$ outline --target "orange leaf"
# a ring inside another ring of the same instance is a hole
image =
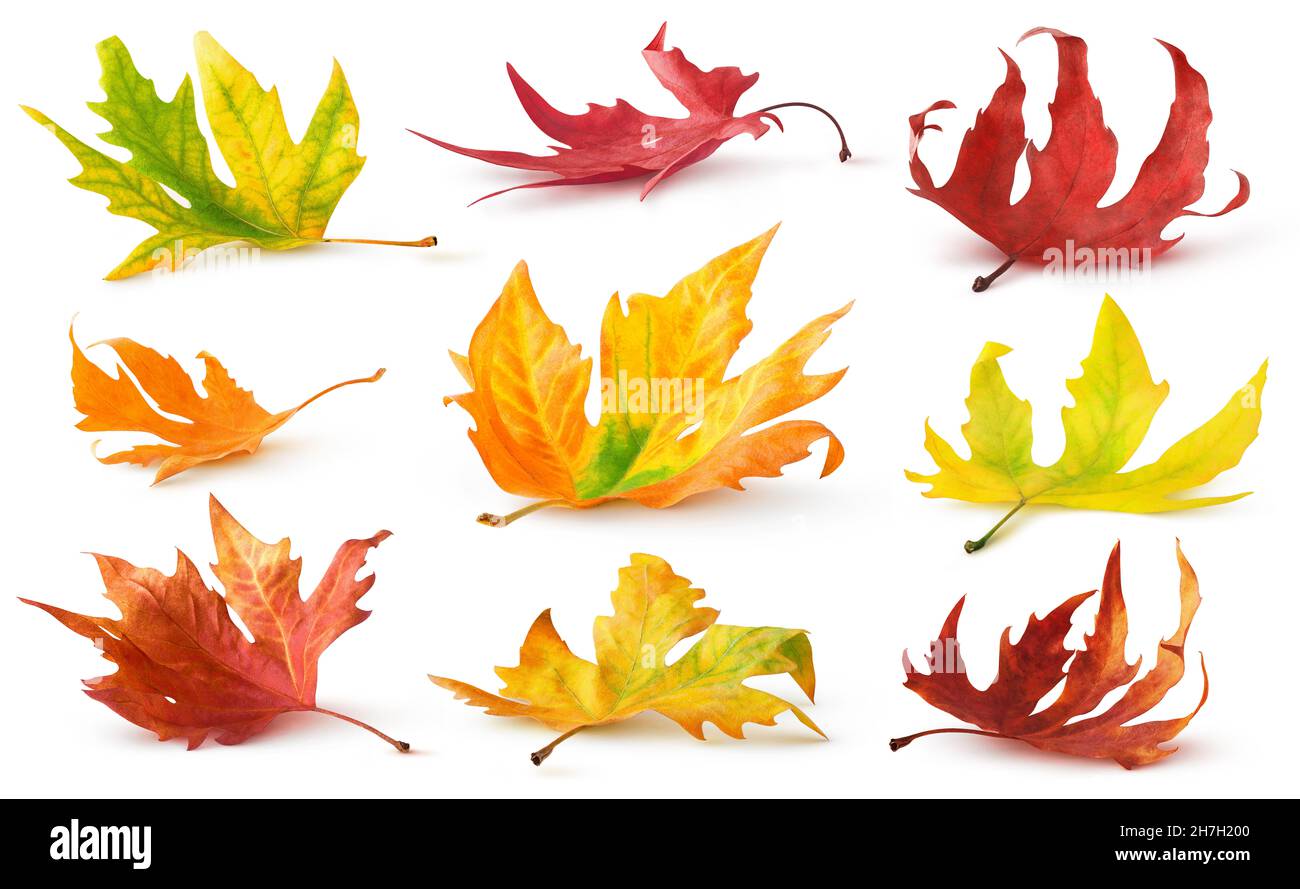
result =
[[[929,657],[930,673],[918,672],[904,651],[905,686],[936,707],[980,727],[981,731],[959,728],[937,729],[891,740],[890,747],[896,751],[922,736],[941,733],[968,733],[1023,741],[1040,749],[1088,757],[1113,759],[1126,768],[1152,763],[1177,750],[1158,746],[1176,736],[1194,717],[1208,697],[1208,679],[1202,655],[1204,690],[1196,709],[1181,718],[1126,724],[1153,708],[1184,675],[1184,639],[1201,600],[1196,576],[1179,547],[1181,622],[1172,637],[1162,641],[1155,666],[1134,683],[1141,661],[1129,665],[1126,658],[1127,614],[1120,585],[1120,548],[1118,542],[1109,558],[1094,628],[1077,652],[1064,646],[1074,612],[1092,593],[1071,597],[1042,619],[1031,617],[1019,641],[1011,644],[1009,628],[1002,634],[998,674],[987,688],[980,691],[967,679],[957,643],[957,625],[964,601],[960,599],[947,618]],[[1106,695],[1128,684],[1123,696],[1102,714],[1090,716]],[[1036,713],[1039,702],[1062,681],[1066,678],[1059,697]]]
[[[388,531],[343,543],[313,594],[305,601],[299,596],[300,559],[291,559],[288,538],[269,546],[249,534],[214,498],[210,498],[211,523],[219,562],[212,567],[227,592],[224,598],[206,586],[193,562],[178,550],[176,571],[170,576],[111,557],[95,555],[106,587],[105,596],[119,608],[121,619],[87,616],[26,599],[20,600],[43,610],[80,635],[90,639],[118,669],[110,675],[86,680],[87,694],[131,722],[156,733],[161,740],[183,737],[194,750],[212,733],[220,744],[236,744],[263,730],[278,715],[299,710],[326,714],[367,729],[405,753],[410,747],[353,718],[316,706],[317,662],[323,651],[343,633],[365,620],[371,614],[356,605],[374,583],[374,574],[356,579],[369,550],[390,536]],[[231,608],[255,638],[250,644],[228,613]]]
[[[591,381],[592,362],[545,313],[533,289],[526,264],[519,262],[499,297],[473,335],[467,355],[452,354],[453,363],[471,390],[444,398],[465,408],[475,423],[469,435],[489,473],[503,490],[538,501],[505,516],[481,514],[479,522],[501,527],[541,507],[589,508],[618,498],[665,509],[695,494],[724,487],[742,490],[744,477],[779,477],[786,465],[809,457],[812,442],[828,439],[823,478],[840,466],[845,449],[828,427],[814,420],[790,420],[764,425],[829,393],[846,371],[806,375],[804,367],[852,304],[815,318],[754,366],[728,378],[726,368],[752,326],[746,314],[753,281],[776,228],[722,254],[677,283],[664,297],[633,293],[624,306],[617,294],[609,300],[602,324],[600,355],[600,423],[590,424],[584,407]]]
[[[72,378],[76,409],[86,416],[76,427],[85,431],[145,431],[173,444],[144,444],[97,459],[106,464],[131,463],[146,466],[162,460],[154,480],[155,484],[197,465],[231,456],[256,452],[264,437],[282,426],[301,409],[331,391],[348,385],[378,381],[386,371],[382,368],[370,377],[345,381],[328,387],[292,409],[272,414],[256,403],[251,392],[240,388],[217,359],[205,351],[196,356],[205,362],[204,396],[198,393],[191,379],[176,360],[124,337],[102,341],[115,350],[126,369],[119,364],[115,378],[87,359],[69,330],[73,351]],[[139,388],[127,374],[127,368],[139,383]],[[146,399],[146,395],[157,405],[157,410]]]

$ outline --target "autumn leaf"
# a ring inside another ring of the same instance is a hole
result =
[[[316,706],[317,661],[338,637],[370,616],[356,604],[374,584],[374,574],[356,579],[369,550],[391,535],[386,531],[343,543],[312,595],[304,602],[299,595],[300,559],[291,559],[288,538],[270,546],[249,534],[214,498],[210,498],[211,523],[219,562],[211,566],[226,592],[224,597],[206,586],[196,566],[178,549],[176,571],[170,576],[108,556],[94,555],[106,587],[105,595],[123,615],[119,619],[86,616],[27,599],[20,600],[43,610],[76,633],[91,640],[118,669],[114,673],[85,681],[87,695],[131,722],[156,733],[161,741],[185,737],[191,750],[199,747],[211,732],[220,744],[237,744],[262,731],[275,717],[288,712],[312,712],[335,717],[370,731],[404,753],[409,746],[351,717]],[[255,641],[249,642],[229,615],[232,609]]]
[[[559,744],[581,730],[622,721],[645,711],[655,711],[671,719],[696,738],[704,740],[703,724],[709,721],[727,735],[741,740],[745,722],[774,726],[777,716],[788,711],[818,735],[826,736],[801,709],[775,696],[743,685],[752,676],[789,674],[812,701],[816,687],[811,645],[805,631],[770,627],[739,627],[716,624],[718,610],[695,605],[706,594],[675,573],[667,562],[654,555],[632,554],[630,565],[619,570],[619,584],[612,594],[614,615],[597,617],[594,624],[595,664],[573,654],[554,628],[548,608],[534,622],[520,651],[520,665],[495,670],[505,685],[499,697],[459,681],[430,675],[429,680],[490,715],[529,717],[563,734],[530,757],[539,766]],[[701,636],[686,653],[669,665],[667,658],[674,645],[702,632]]]
[[[542,311],[523,261],[517,265],[501,295],[473,335],[467,357],[452,353],[452,360],[472,390],[443,399],[466,409],[476,424],[469,435],[495,482],[508,492],[540,500],[506,516],[480,514],[479,522],[498,527],[545,506],[587,508],[616,499],[628,499],[659,509],[695,494],[724,486],[743,491],[742,477],[778,477],[784,465],[808,457],[811,442],[830,439],[822,476],[830,475],[843,459],[843,446],[824,424],[807,420],[784,421],[750,433],[755,427],[819,398],[838,383],[845,371],[805,376],[803,367],[851,305],[815,319],[760,362],[734,378],[724,379],[727,365],[752,325],[744,313],[762,257],[776,228],[724,254],[682,280],[663,298],[638,293],[629,298],[625,312],[616,293],[606,307],[601,338],[601,421],[592,427],[584,411],[592,363]]]
[[[1039,466],[1032,458],[1031,406],[1011,393],[998,361],[1011,350],[999,343],[987,343],[973,367],[967,405],[971,419],[961,428],[972,455],[965,460],[926,423],[925,447],[939,468],[933,475],[906,471],[908,480],[932,485],[923,495],[983,503],[1012,503],[1012,509],[982,538],[965,543],[967,553],[981,549],[1001,526],[1027,504],[1045,504],[1136,513],[1154,513],[1215,505],[1240,499],[1250,493],[1192,498],[1172,496],[1204,484],[1236,465],[1258,432],[1267,361],[1213,418],[1175,443],[1157,461],[1129,471],[1122,471],[1142,442],[1154,416],[1168,394],[1169,384],[1153,382],[1139,340],[1120,308],[1107,295],[1097,321],[1091,352],[1082,363],[1083,374],[1065,383],[1075,402],[1061,411],[1066,440],[1062,457],[1050,466]]]
[[[727,140],[746,133],[756,139],[768,131],[770,121],[783,129],[781,121],[770,112],[787,107],[806,107],[823,113],[835,126],[841,138],[840,161],[851,157],[842,129],[832,115],[807,101],[777,104],[737,117],[734,112],[739,98],[759,79],[757,74],[744,75],[736,66],[703,71],[687,60],[680,49],[664,49],[666,22],[642,53],[654,76],[689,113],[686,118],[668,118],[645,114],[621,99],[611,106],[588,104],[588,111],[573,116],[554,109],[508,63],[507,72],[521,104],[533,123],[548,137],[564,144],[550,146],[555,154],[537,156],[516,152],[464,148],[411,130],[413,134],[451,151],[501,166],[554,174],[555,178],[532,182],[488,194],[473,203],[517,189],[600,183],[650,176],[641,193],[642,201],[662,180],[710,156]]]
[[[1209,149],[1206,134],[1211,118],[1206,82],[1177,47],[1159,40],[1174,60],[1175,96],[1161,140],[1143,164],[1132,187],[1122,199],[1099,208],[1115,177],[1118,140],[1104,122],[1101,105],[1087,79],[1087,47],[1084,40],[1053,29],[1035,28],[1020,38],[1049,33],[1058,48],[1058,86],[1051,105],[1051,136],[1041,151],[1026,140],[1022,112],[1026,89],[1017,65],[1006,53],[1007,77],[964,138],[951,177],[939,188],[917,152],[924,132],[941,128],[926,121],[932,111],[956,108],[952,101],[939,101],[910,118],[912,192],[940,206],[1007,255],[1006,263],[989,275],[975,278],[973,289],[981,292],[1018,260],[1046,262],[1085,250],[1098,254],[1112,250],[1149,251],[1148,257],[1160,256],[1182,238],[1163,239],[1161,233],[1170,222],[1182,216],[1220,216],[1244,204],[1249,196],[1249,180],[1238,172],[1239,193],[1218,212],[1203,213],[1186,208],[1202,196]],[[1023,154],[1028,166],[1029,188],[1022,198],[1011,203],[1015,171]]]
[[[70,182],[109,198],[108,212],[145,221],[158,232],[138,245],[106,278],[120,279],[159,267],[172,271],[203,250],[230,242],[243,242],[278,251],[314,243],[337,242],[433,246],[437,238],[406,242],[324,237],[326,224],[343,194],[359,173],[365,160],[356,153],[360,120],[341,67],[335,61],[329,84],[301,142],[295,143],[289,133],[276,90],[264,91],[252,74],[228,54],[210,35],[201,31],[194,41],[208,124],[237,184],[232,189],[213,171],[208,144],[197,123],[194,88],[186,74],[170,103],[159,98],[152,82],[138,73],[123,43],[114,36],[97,45],[106,100],[89,104],[112,128],[100,138],[131,153],[130,161],[121,162],[83,143],[40,112],[24,106],[26,113],[56,136],[80,162],[83,171]],[[180,195],[189,205],[177,201],[167,190]]]
[[[1208,677],[1202,655],[1204,690],[1195,710],[1181,718],[1128,724],[1154,707],[1183,676],[1185,637],[1201,600],[1196,576],[1178,546],[1181,612],[1177,631],[1161,642],[1155,666],[1135,682],[1142,660],[1129,664],[1126,657],[1127,615],[1120,584],[1120,546],[1116,544],[1108,561],[1093,632],[1085,636],[1083,649],[1071,650],[1063,645],[1074,613],[1093,593],[1072,596],[1042,619],[1031,616],[1018,642],[1010,642],[1010,627],[1001,636],[998,673],[987,689],[977,689],[966,675],[956,636],[964,599],[957,601],[929,655],[930,673],[919,673],[904,651],[905,686],[933,705],[981,729],[952,728],[931,730],[889,741],[895,751],[926,735],[946,733],[974,734],[1022,741],[1043,750],[1102,759],[1113,759],[1127,769],[1157,761],[1178,749],[1159,747],[1183,730],[1204,704],[1208,694]],[[1108,694],[1128,685],[1122,696],[1104,712],[1089,717]],[[1040,710],[1038,705],[1065,677],[1060,695]]]
[[[73,392],[77,410],[86,416],[76,427],[84,431],[130,431],[150,433],[172,444],[145,444],[98,459],[104,464],[131,463],[143,466],[162,460],[154,480],[155,484],[197,465],[235,455],[254,453],[266,436],[280,428],[300,410],[326,394],[346,385],[378,381],[386,371],[382,368],[369,377],[341,382],[329,387],[291,409],[271,414],[254,401],[252,393],[239,387],[216,358],[204,351],[197,354],[207,367],[203,385],[206,396],[199,394],[190,378],[177,361],[124,337],[102,341],[116,352],[126,369],[119,364],[115,378],[87,359],[69,330],[73,354],[72,372]]]

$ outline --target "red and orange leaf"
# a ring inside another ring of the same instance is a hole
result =
[[[76,409],[86,416],[76,427],[84,431],[144,431],[172,444],[144,444],[97,459],[104,464],[131,463],[143,466],[162,461],[154,480],[155,484],[199,464],[256,451],[264,437],[277,430],[303,408],[329,392],[348,385],[378,381],[386,371],[382,368],[369,377],[345,381],[327,388],[293,408],[272,414],[257,404],[250,391],[240,388],[215,357],[204,351],[197,356],[205,362],[204,395],[200,395],[190,377],[176,360],[124,337],[102,341],[115,350],[121,361],[114,378],[86,358],[69,330],[73,353],[72,378]]]
[[[374,584],[374,574],[357,579],[369,551],[389,536],[388,530],[342,544],[314,592],[304,601],[299,594],[300,559],[290,558],[288,538],[270,546],[253,537],[214,498],[210,498],[211,523],[219,562],[211,567],[225,589],[224,598],[206,585],[194,563],[178,549],[176,569],[171,576],[109,556],[95,555],[109,599],[121,613],[121,618],[91,617],[27,599],[20,600],[43,610],[76,633],[91,640],[118,669],[109,675],[85,680],[86,694],[131,722],[157,734],[160,740],[184,738],[193,750],[212,734],[219,744],[237,744],[262,731],[277,715],[303,711],[327,714],[366,729],[405,753],[410,746],[348,716],[316,706],[317,663],[324,649],[371,614],[356,605]],[[251,644],[230,617],[232,609],[255,639]]]
[[[1017,65],[1006,53],[1007,77],[964,138],[952,173],[945,184],[937,187],[917,150],[926,131],[941,129],[926,121],[930,112],[957,107],[945,99],[910,117],[912,192],[934,202],[1007,255],[1007,261],[991,275],[975,278],[974,290],[982,291],[1017,260],[1045,262],[1070,251],[1149,250],[1152,257],[1164,253],[1182,238],[1164,239],[1161,233],[1170,222],[1184,216],[1220,216],[1246,203],[1250,190],[1247,178],[1238,172],[1238,193],[1221,209],[1210,214],[1186,209],[1203,195],[1210,148],[1206,136],[1211,119],[1207,84],[1178,48],[1159,40],[1173,60],[1176,94],[1161,141],[1144,162],[1132,187],[1123,198],[1104,207],[1097,206],[1114,180],[1119,140],[1104,123],[1101,104],[1093,93],[1087,76],[1087,48],[1083,39],[1049,28],[1034,28],[1020,39],[1044,33],[1054,37],[1058,51],[1058,87],[1050,108],[1052,128],[1047,144],[1041,151],[1026,139],[1022,109],[1026,89]],[[1014,204],[1010,201],[1017,165],[1023,154],[1030,174],[1028,191]]]
[[[1176,749],[1159,746],[1181,732],[1203,706],[1208,695],[1208,677],[1202,656],[1203,694],[1195,709],[1180,718],[1126,724],[1151,710],[1184,675],[1186,634],[1201,600],[1196,575],[1178,547],[1181,613],[1176,633],[1161,642],[1155,666],[1135,682],[1142,660],[1130,664],[1126,659],[1127,615],[1120,584],[1120,547],[1117,543],[1108,561],[1093,631],[1084,637],[1084,647],[1075,651],[1064,646],[1074,612],[1092,593],[1071,597],[1042,619],[1031,616],[1020,640],[1012,644],[1009,627],[1001,636],[998,673],[987,689],[977,689],[966,676],[956,636],[964,598],[952,609],[928,658],[930,673],[919,672],[904,652],[905,686],[935,706],[980,729],[949,728],[926,731],[891,740],[890,747],[895,751],[928,734],[967,733],[1022,741],[1043,750],[1113,760],[1128,769],[1170,756]],[[1107,695],[1128,685],[1124,695],[1104,712],[1089,717]],[[1041,710],[1035,710],[1046,696],[1065,679],[1060,695]]]
[[[737,117],[734,112],[739,99],[759,79],[757,74],[745,75],[736,67],[719,67],[705,72],[686,59],[680,49],[664,49],[666,22],[643,51],[643,57],[654,75],[688,112],[686,118],[668,118],[645,114],[620,98],[611,106],[588,104],[588,111],[572,116],[554,108],[507,63],[507,72],[522,107],[539,130],[564,145],[551,145],[555,154],[538,156],[518,152],[470,149],[410,130],[413,134],[450,151],[500,166],[555,174],[555,178],[523,184],[485,195],[473,203],[514,190],[564,185],[585,185],[650,176],[641,192],[641,199],[668,177],[712,155],[724,142],[744,133],[757,139],[769,130],[769,120],[781,128],[781,122],[771,111],[796,105],[821,111],[834,123],[841,139],[840,161],[845,161],[851,156],[838,122],[825,110],[805,102],[784,103]]]

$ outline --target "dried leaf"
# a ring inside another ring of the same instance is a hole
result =
[[[1161,141],[1144,162],[1133,185],[1123,198],[1104,207],[1097,206],[1110,187],[1115,175],[1118,141],[1103,119],[1101,104],[1092,92],[1087,75],[1087,47],[1082,39],[1053,29],[1035,28],[1020,38],[1049,33],[1056,41],[1059,61],[1058,85],[1051,109],[1051,137],[1041,151],[1026,140],[1021,107],[1026,93],[1018,66],[1006,53],[1007,77],[965,137],[949,180],[938,188],[917,151],[925,131],[941,129],[926,119],[935,110],[956,108],[952,101],[939,101],[910,118],[912,192],[937,204],[1006,254],[1008,260],[992,274],[975,278],[974,289],[981,292],[1017,260],[1048,262],[1055,252],[1149,250],[1152,258],[1170,249],[1181,237],[1165,240],[1160,234],[1169,223],[1182,216],[1220,216],[1244,204],[1249,196],[1249,180],[1238,172],[1238,194],[1218,212],[1203,213],[1186,208],[1202,196],[1209,149],[1206,134],[1211,118],[1206,82],[1177,47],[1159,40],[1172,57],[1175,76],[1175,97]],[[1031,184],[1024,196],[1012,204],[1010,198],[1020,156],[1026,156]]]
[[[1022,741],[1043,750],[1113,760],[1126,768],[1147,764],[1172,754],[1177,748],[1159,747],[1183,730],[1204,704],[1208,694],[1208,677],[1202,656],[1204,691],[1194,711],[1180,718],[1128,724],[1154,707],[1184,675],[1186,634],[1201,600],[1196,575],[1178,547],[1181,610],[1179,627],[1171,637],[1161,642],[1155,666],[1136,682],[1142,659],[1130,665],[1126,659],[1127,615],[1120,583],[1120,547],[1116,543],[1106,569],[1094,628],[1078,651],[1066,648],[1063,642],[1071,627],[1071,616],[1092,593],[1072,596],[1041,620],[1032,616],[1018,642],[1010,642],[1010,627],[1001,636],[998,674],[986,690],[977,689],[966,675],[957,642],[958,622],[965,599],[960,599],[947,618],[929,657],[930,673],[919,673],[904,651],[905,686],[931,704],[981,729],[937,729],[891,740],[891,749],[897,750],[926,735],[945,733],[977,734]],[[1109,693],[1128,685],[1124,695],[1104,712],[1089,716]],[[1060,695],[1039,711],[1038,705],[1065,677]]]
[[[1137,513],[1155,513],[1228,503],[1248,494],[1179,499],[1173,496],[1206,483],[1237,464],[1258,433],[1267,360],[1244,387],[1236,392],[1216,416],[1175,443],[1155,463],[1121,472],[1143,441],[1154,415],[1170,391],[1167,382],[1153,382],[1137,335],[1118,306],[1107,295],[1100,310],[1090,355],[1082,362],[1083,374],[1066,384],[1076,403],[1061,410],[1066,442],[1062,457],[1049,467],[1036,464],[1032,456],[1031,406],[1010,391],[997,360],[1011,350],[999,343],[987,343],[971,371],[970,394],[966,402],[971,419],[961,428],[972,455],[965,460],[926,423],[925,447],[939,468],[934,475],[906,472],[907,479],[932,485],[923,495],[984,503],[1011,503],[1015,506],[982,538],[965,543],[967,553],[982,548],[1002,525],[1025,505],[1036,503]]]
[[[801,709],[775,696],[746,686],[744,680],[753,676],[789,673],[811,701],[816,687],[811,645],[805,631],[768,627],[750,628],[715,624],[719,611],[694,604],[706,595],[655,555],[632,554],[630,565],[619,570],[619,585],[612,595],[614,614],[595,619],[596,663],[575,656],[553,627],[548,608],[535,620],[522,647],[518,667],[498,667],[496,673],[506,684],[499,697],[459,681],[430,675],[431,681],[491,715],[528,717],[564,734],[531,757],[539,766],[559,743],[583,729],[618,722],[651,709],[671,719],[701,741],[705,739],[703,724],[710,721],[731,738],[742,738],[745,722],[774,726],[777,715],[789,711],[805,726],[826,737]],[[704,634],[688,651],[670,665],[666,659],[674,645],[700,633]]]
[[[124,337],[102,341],[115,350],[127,369],[119,365],[114,378],[86,358],[69,330],[73,351],[72,378],[76,409],[86,416],[76,427],[84,431],[135,431],[153,434],[172,445],[143,444],[99,459],[104,464],[131,463],[146,466],[162,460],[154,480],[155,484],[197,465],[235,455],[255,453],[263,438],[281,427],[300,410],[327,393],[344,386],[377,381],[386,373],[382,368],[369,377],[345,381],[329,387],[291,409],[271,414],[254,401],[252,393],[239,387],[216,358],[204,351],[197,355],[207,366],[203,386],[207,396],[201,395],[177,361]],[[126,374],[128,368],[140,387]],[[155,410],[145,395],[158,406]]]
[[[840,161],[845,161],[851,156],[842,130],[834,117],[818,106],[804,102],[782,103],[737,117],[734,109],[741,95],[756,83],[758,74],[745,75],[736,67],[721,67],[705,72],[687,60],[679,49],[665,50],[664,45],[666,23],[642,53],[655,78],[689,111],[686,118],[667,118],[645,114],[621,99],[612,106],[589,104],[586,113],[568,116],[552,107],[508,64],[506,69],[524,111],[542,132],[565,145],[552,145],[553,155],[536,156],[515,152],[464,148],[411,130],[413,134],[451,151],[500,166],[555,174],[555,178],[507,188],[482,197],[473,203],[517,189],[601,183],[650,176],[641,193],[642,200],[664,179],[712,155],[723,143],[743,133],[759,139],[769,128],[768,120],[782,128],[781,121],[770,112],[787,106],[815,109],[830,118],[841,138]]]
[[[20,600],[43,610],[76,633],[91,640],[118,669],[114,673],[85,681],[87,695],[131,722],[157,734],[160,740],[186,738],[189,749],[196,749],[212,733],[220,744],[237,744],[264,730],[277,715],[302,711],[330,715],[370,731],[404,753],[410,747],[353,718],[316,706],[317,663],[320,656],[338,637],[370,616],[356,604],[374,583],[374,574],[356,579],[369,550],[390,536],[388,531],[343,543],[312,595],[305,601],[299,596],[300,559],[290,559],[288,538],[270,546],[250,535],[216,500],[210,497],[211,522],[219,562],[211,567],[227,592],[224,597],[205,585],[197,567],[178,549],[176,571],[170,576],[111,557],[95,555],[110,601],[119,609],[122,618],[92,617],[26,599]],[[255,640],[249,643],[227,610],[233,609]]]
[[[521,262],[472,338],[468,356],[451,355],[471,391],[443,399],[463,406],[475,421],[469,436],[498,486],[512,493],[541,500],[507,516],[480,515],[481,523],[500,527],[543,506],[587,508],[618,498],[657,508],[669,507],[692,495],[724,486],[741,490],[744,476],[778,477],[783,466],[809,456],[808,445],[824,437],[830,440],[822,477],[836,469],[844,457],[841,442],[821,423],[806,420],[784,421],[751,433],[753,428],[819,398],[837,384],[846,371],[806,376],[802,368],[851,305],[815,319],[754,367],[724,380],[727,365],[752,325],[745,315],[752,282],[775,229],[729,251],[679,282],[666,296],[632,295],[625,313],[617,293],[609,301],[602,326],[601,363],[602,422],[592,427],[584,411],[592,365],[544,313],[533,290],[526,265]]]
[[[159,98],[152,81],[141,76],[121,40],[113,36],[97,45],[106,100],[88,104],[112,126],[101,138],[132,153],[129,162],[121,162],[83,143],[35,109],[24,107],[26,113],[56,136],[80,162],[83,171],[70,182],[109,198],[109,212],[146,221],[158,232],[140,244],[106,278],[119,279],[157,268],[175,271],[199,252],[224,243],[243,242],[278,251],[327,241],[424,246],[437,244],[434,236],[412,242],[325,238],[326,224],[342,196],[365,162],[356,152],[360,120],[341,67],[335,61],[329,84],[301,142],[295,143],[289,133],[276,90],[264,91],[252,74],[227,53],[209,33],[200,32],[194,42],[207,119],[219,148],[236,179],[233,189],[214,173],[206,139],[197,125],[195,91],[187,74],[169,103]],[[188,207],[171,197],[167,188],[186,199]]]

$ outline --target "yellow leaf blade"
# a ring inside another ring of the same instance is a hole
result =
[[[1236,466],[1257,435],[1262,416],[1261,399],[1268,366],[1265,361],[1249,382],[1235,393],[1213,418],[1175,443],[1155,462],[1129,472],[1114,474],[1090,481],[1086,486],[1078,483],[1063,485],[1036,498],[1038,502],[1145,513],[1172,511],[1230,502],[1245,497],[1247,493],[1201,498],[1179,498],[1170,496],[1205,484],[1223,472]]]
[[[612,708],[618,708],[626,699],[632,699],[656,678],[673,646],[682,640],[705,630],[718,618],[716,609],[695,606],[705,592],[691,587],[689,581],[674,574],[667,562],[657,557],[643,554],[632,554],[630,565],[619,570],[619,585],[613,593],[614,615],[597,617],[594,626],[595,648],[603,682],[615,696]]]
[[[1204,484],[1236,465],[1258,433],[1267,362],[1215,417],[1174,444],[1156,462],[1127,472],[1122,471],[1143,441],[1154,416],[1170,390],[1167,383],[1153,382],[1137,335],[1118,306],[1107,295],[1101,307],[1089,356],[1083,362],[1083,375],[1066,383],[1076,402],[1062,411],[1066,442],[1061,458],[1051,466],[1040,466],[1033,461],[1030,404],[1015,398],[1006,384],[998,360],[1009,351],[1004,345],[988,343],[972,370],[968,421],[962,428],[972,456],[964,459],[926,423],[925,447],[939,469],[933,475],[907,471],[908,480],[932,485],[924,496],[1015,504],[1010,513],[980,540],[967,542],[967,552],[977,551],[1000,526],[1026,504],[1041,503],[1139,513],[1163,512],[1228,503],[1246,494],[1192,498],[1174,496]]]
[[[703,724],[712,723],[729,736],[742,738],[744,723],[771,725],[787,710],[812,731],[825,735],[800,708],[774,695],[745,686],[743,681],[754,676],[788,673],[811,700],[816,688],[811,644],[804,630],[718,625],[716,610],[695,605],[704,595],[660,557],[634,553],[630,565],[620,570],[618,587],[612,595],[615,614],[595,619],[596,664],[575,656],[557,633],[546,610],[534,623],[520,651],[519,666],[496,669],[506,686],[498,696],[455,680],[430,675],[433,682],[492,715],[530,717],[560,732],[617,722],[649,710],[668,716],[697,738],[704,738]],[[681,658],[670,664],[665,659],[675,644],[702,632],[702,636]],[[549,755],[554,743],[533,756],[538,764]]]

